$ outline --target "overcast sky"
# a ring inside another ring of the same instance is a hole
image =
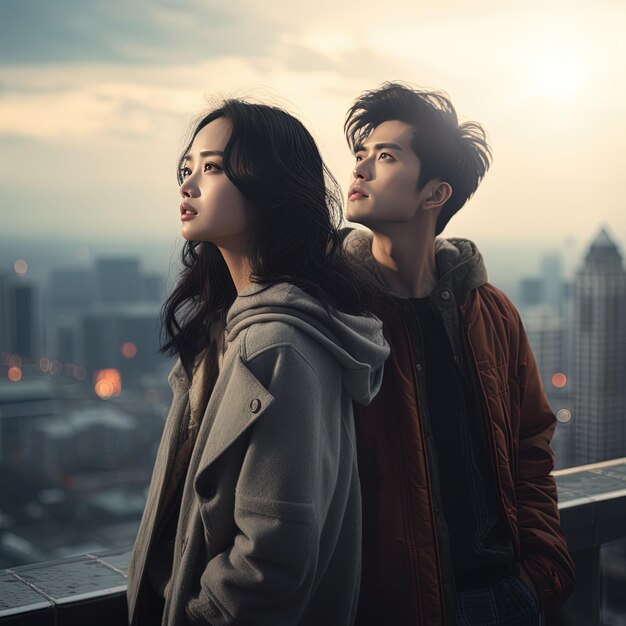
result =
[[[621,244],[626,238],[626,4],[621,1],[522,2],[474,0],[372,2],[250,0],[220,4],[199,0],[55,0],[0,0],[0,227],[3,235],[59,236],[170,239],[180,231],[175,165],[189,122],[207,106],[207,97],[218,95],[250,96],[282,105],[301,118],[315,136],[331,169],[346,190],[353,161],[342,136],[343,115],[360,91],[373,88],[385,80],[400,80],[448,91],[462,119],[478,120],[488,129],[496,161],[476,195],[448,227],[445,234],[514,242],[521,239],[560,243],[569,238],[585,244],[605,223]]]

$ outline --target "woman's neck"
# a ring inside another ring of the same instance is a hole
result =
[[[238,247],[232,246],[216,244],[224,259],[238,294],[246,288],[250,283],[251,269],[250,260],[248,254]]]

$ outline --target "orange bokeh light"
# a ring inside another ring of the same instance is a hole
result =
[[[133,358],[137,353],[137,348],[135,344],[131,342],[125,342],[121,347],[121,352],[124,357],[128,359]]]
[[[556,388],[562,388],[566,386],[567,382],[567,378],[565,374],[561,373],[555,373],[552,377],[551,382],[552,380],[552,385]]]
[[[13,382],[19,382],[22,378],[22,372],[21,368],[16,366],[13,366],[8,369],[8,371],[7,375],[9,380]]]
[[[122,387],[120,372],[117,369],[109,368],[94,372],[94,390],[97,396],[103,399],[108,399],[121,393]]]

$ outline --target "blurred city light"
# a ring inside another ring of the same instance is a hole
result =
[[[19,259],[15,261],[14,266],[14,270],[16,274],[20,276],[24,276],[27,273],[28,269],[28,265],[26,261],[22,259]]]
[[[567,378],[565,374],[558,372],[560,373],[555,373],[552,377],[551,381],[553,386],[560,389],[565,387],[567,383]]]
[[[16,366],[11,366],[8,370],[7,376],[10,381],[15,382],[19,382],[22,378],[22,372],[21,368]]]
[[[97,370],[94,374],[94,390],[97,396],[102,399],[108,399],[121,393],[122,386],[121,381],[121,376],[119,370],[112,368],[106,368],[108,369]]]
[[[563,408],[558,411],[556,416],[558,421],[561,423],[566,423],[570,422],[572,418],[572,414],[570,410],[568,409]]]
[[[130,359],[137,355],[137,348],[135,344],[131,342],[125,342],[121,347],[121,352],[124,357]]]

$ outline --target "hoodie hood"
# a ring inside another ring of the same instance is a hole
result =
[[[381,322],[372,315],[357,316],[335,311],[328,313],[317,299],[292,284],[282,283],[268,287],[253,284],[244,289],[234,301],[228,313],[226,323],[226,342],[231,343],[245,329],[254,324],[272,322],[283,322],[306,334],[334,356],[341,365],[344,389],[352,399],[362,404],[368,404],[378,392],[382,380],[383,364],[389,353],[389,348],[383,337]]]
[[[463,303],[471,291],[487,283],[488,279],[487,273],[483,258],[476,245],[471,240],[460,238],[436,238],[435,243],[435,257],[438,274],[438,281],[432,293],[438,292],[442,289],[448,289],[454,293],[457,302]],[[370,231],[359,229],[352,229],[344,240],[344,248],[351,259],[367,269],[383,283],[382,277],[372,255],[371,248],[373,236]]]

